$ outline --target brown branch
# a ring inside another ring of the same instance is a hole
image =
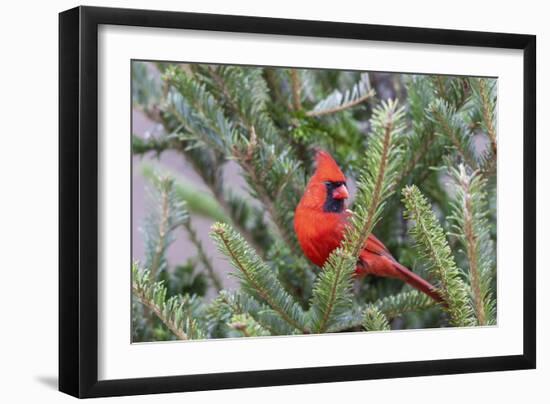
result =
[[[299,75],[297,69],[290,69],[290,75],[292,91],[292,96],[293,106],[294,110],[298,111],[302,109],[301,98],[301,85]]]
[[[442,76],[435,76],[435,79],[437,88],[436,90],[440,97],[445,98],[443,99],[447,98],[444,96],[446,95],[445,86],[443,82]]]
[[[242,333],[244,337],[248,337],[252,336],[248,333],[246,324],[242,322],[234,322],[228,325],[230,326],[230,327]]]

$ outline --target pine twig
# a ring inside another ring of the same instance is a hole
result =
[[[366,331],[385,331],[390,330],[390,326],[387,318],[377,307],[370,305],[364,310],[363,326]]]
[[[398,294],[385,297],[376,301],[372,305],[374,306],[390,319],[400,316],[406,313],[422,311],[432,307],[437,307],[437,302],[418,290],[409,290],[411,291],[402,292]]]
[[[462,158],[468,165],[474,169],[478,168],[478,164],[474,159],[470,150],[463,143],[463,139],[458,138],[460,129],[452,126],[455,113],[445,101],[439,100],[430,109],[431,116],[434,121],[440,128],[440,133],[450,140],[453,145]]]
[[[469,82],[473,90],[473,99],[478,110],[479,116],[475,116],[481,121],[473,122],[472,125],[480,126],[488,136],[491,148],[491,154],[490,158],[493,165],[496,165],[497,151],[497,136],[494,122],[495,112],[496,94],[493,93],[494,87],[494,81],[490,79],[480,78],[472,78]]]
[[[237,275],[242,279],[244,286],[249,288],[250,291],[256,293],[275,311],[289,324],[296,329],[304,333],[309,333],[302,320],[297,319],[305,317],[298,305],[284,289],[278,280],[264,263],[246,243],[242,237],[225,224],[215,223],[212,227],[211,236],[215,241],[221,253],[228,257],[233,265],[238,271]]]
[[[481,294],[479,269],[476,257],[476,251],[478,242],[476,234],[474,233],[473,220],[473,211],[472,200],[469,194],[468,184],[463,178],[461,185],[466,196],[464,211],[465,215],[464,228],[467,244],[467,254],[471,276],[474,301],[474,306],[478,320],[481,326],[486,324],[486,316],[483,303],[483,298]]]
[[[314,117],[319,117],[328,115],[336,113],[352,108],[365,102],[374,97],[375,92],[372,88],[368,93],[356,99],[332,108],[329,108],[321,110],[312,110],[307,112],[305,116]]]
[[[456,326],[468,326],[473,325],[471,308],[468,301],[466,286],[460,278],[459,272],[444,233],[428,202],[415,185],[403,189],[403,193],[407,219],[414,221],[414,224],[410,231],[423,255],[430,263],[429,271],[440,281],[440,291],[448,306],[446,310],[450,315],[452,323]]]
[[[151,178],[151,200],[152,206],[151,212],[146,219],[143,227],[145,242],[145,247],[146,267],[150,270],[152,278],[156,279],[158,273],[166,268],[167,264],[165,254],[168,247],[173,241],[173,231],[185,222],[189,216],[184,204],[176,198],[174,191],[174,182],[171,177],[162,175],[153,175]]]
[[[494,303],[490,291],[491,271],[493,259],[492,254],[492,245],[487,227],[486,195],[484,191],[486,182],[477,171],[468,174],[464,166],[460,165],[458,169],[451,169],[450,173],[454,181],[456,192],[452,207],[453,213],[449,219],[456,231],[456,235],[463,244],[468,262],[472,302],[478,324],[483,325],[494,322]]]
[[[151,274],[149,270],[139,270],[137,264],[132,264],[132,291],[134,296],[138,298],[141,303],[159,318],[159,319],[179,340],[196,339],[204,338],[205,334],[198,324],[192,311],[192,306],[196,301],[194,297],[183,297],[179,295],[173,296],[167,299],[167,289],[162,282],[156,282],[151,278]]]
[[[361,104],[374,97],[376,93],[371,87],[368,73],[362,73],[360,80],[351,87],[343,92],[343,93],[337,89],[335,90],[328,96],[316,104],[313,110],[306,112],[306,116],[313,117],[319,117],[340,112],[351,108]]]
[[[144,292],[137,287],[138,286],[133,285],[132,288],[135,296],[139,299],[141,303],[157,316],[168,329],[180,340],[187,340],[189,339],[186,333],[181,329],[177,327],[175,321],[172,319],[164,316],[162,308],[154,303],[153,301],[146,296]]]
[[[352,251],[352,256],[357,256],[364,246],[365,241],[369,235],[374,225],[374,221],[376,220],[375,213],[381,203],[382,197],[383,182],[386,176],[386,168],[387,168],[390,151],[391,140],[393,131],[393,117],[390,115],[384,128],[383,144],[380,161],[380,165],[378,170],[371,201],[368,208],[367,216],[367,220],[361,229],[359,235],[359,243],[357,243]]]
[[[375,301],[363,307],[359,306],[346,317],[337,324],[330,327],[329,332],[338,332],[364,326],[365,316],[365,309],[374,307],[376,309],[388,319],[388,321],[407,313],[423,311],[438,306],[437,302],[426,295],[416,290],[411,290],[392,295],[390,295]]]

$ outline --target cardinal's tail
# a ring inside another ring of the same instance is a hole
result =
[[[399,274],[399,278],[408,284],[429,296],[436,301],[447,307],[447,304],[441,295],[435,287],[421,277],[402,265],[397,262],[394,262],[394,266]]]

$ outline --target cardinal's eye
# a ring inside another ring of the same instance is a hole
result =
[[[344,181],[325,181],[324,184],[329,188],[337,188],[343,185],[346,185],[346,182]]]

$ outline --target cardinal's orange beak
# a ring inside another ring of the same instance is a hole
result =
[[[338,200],[345,199],[349,198],[349,193],[345,185],[343,184],[333,190],[333,194],[332,195],[334,199]]]

